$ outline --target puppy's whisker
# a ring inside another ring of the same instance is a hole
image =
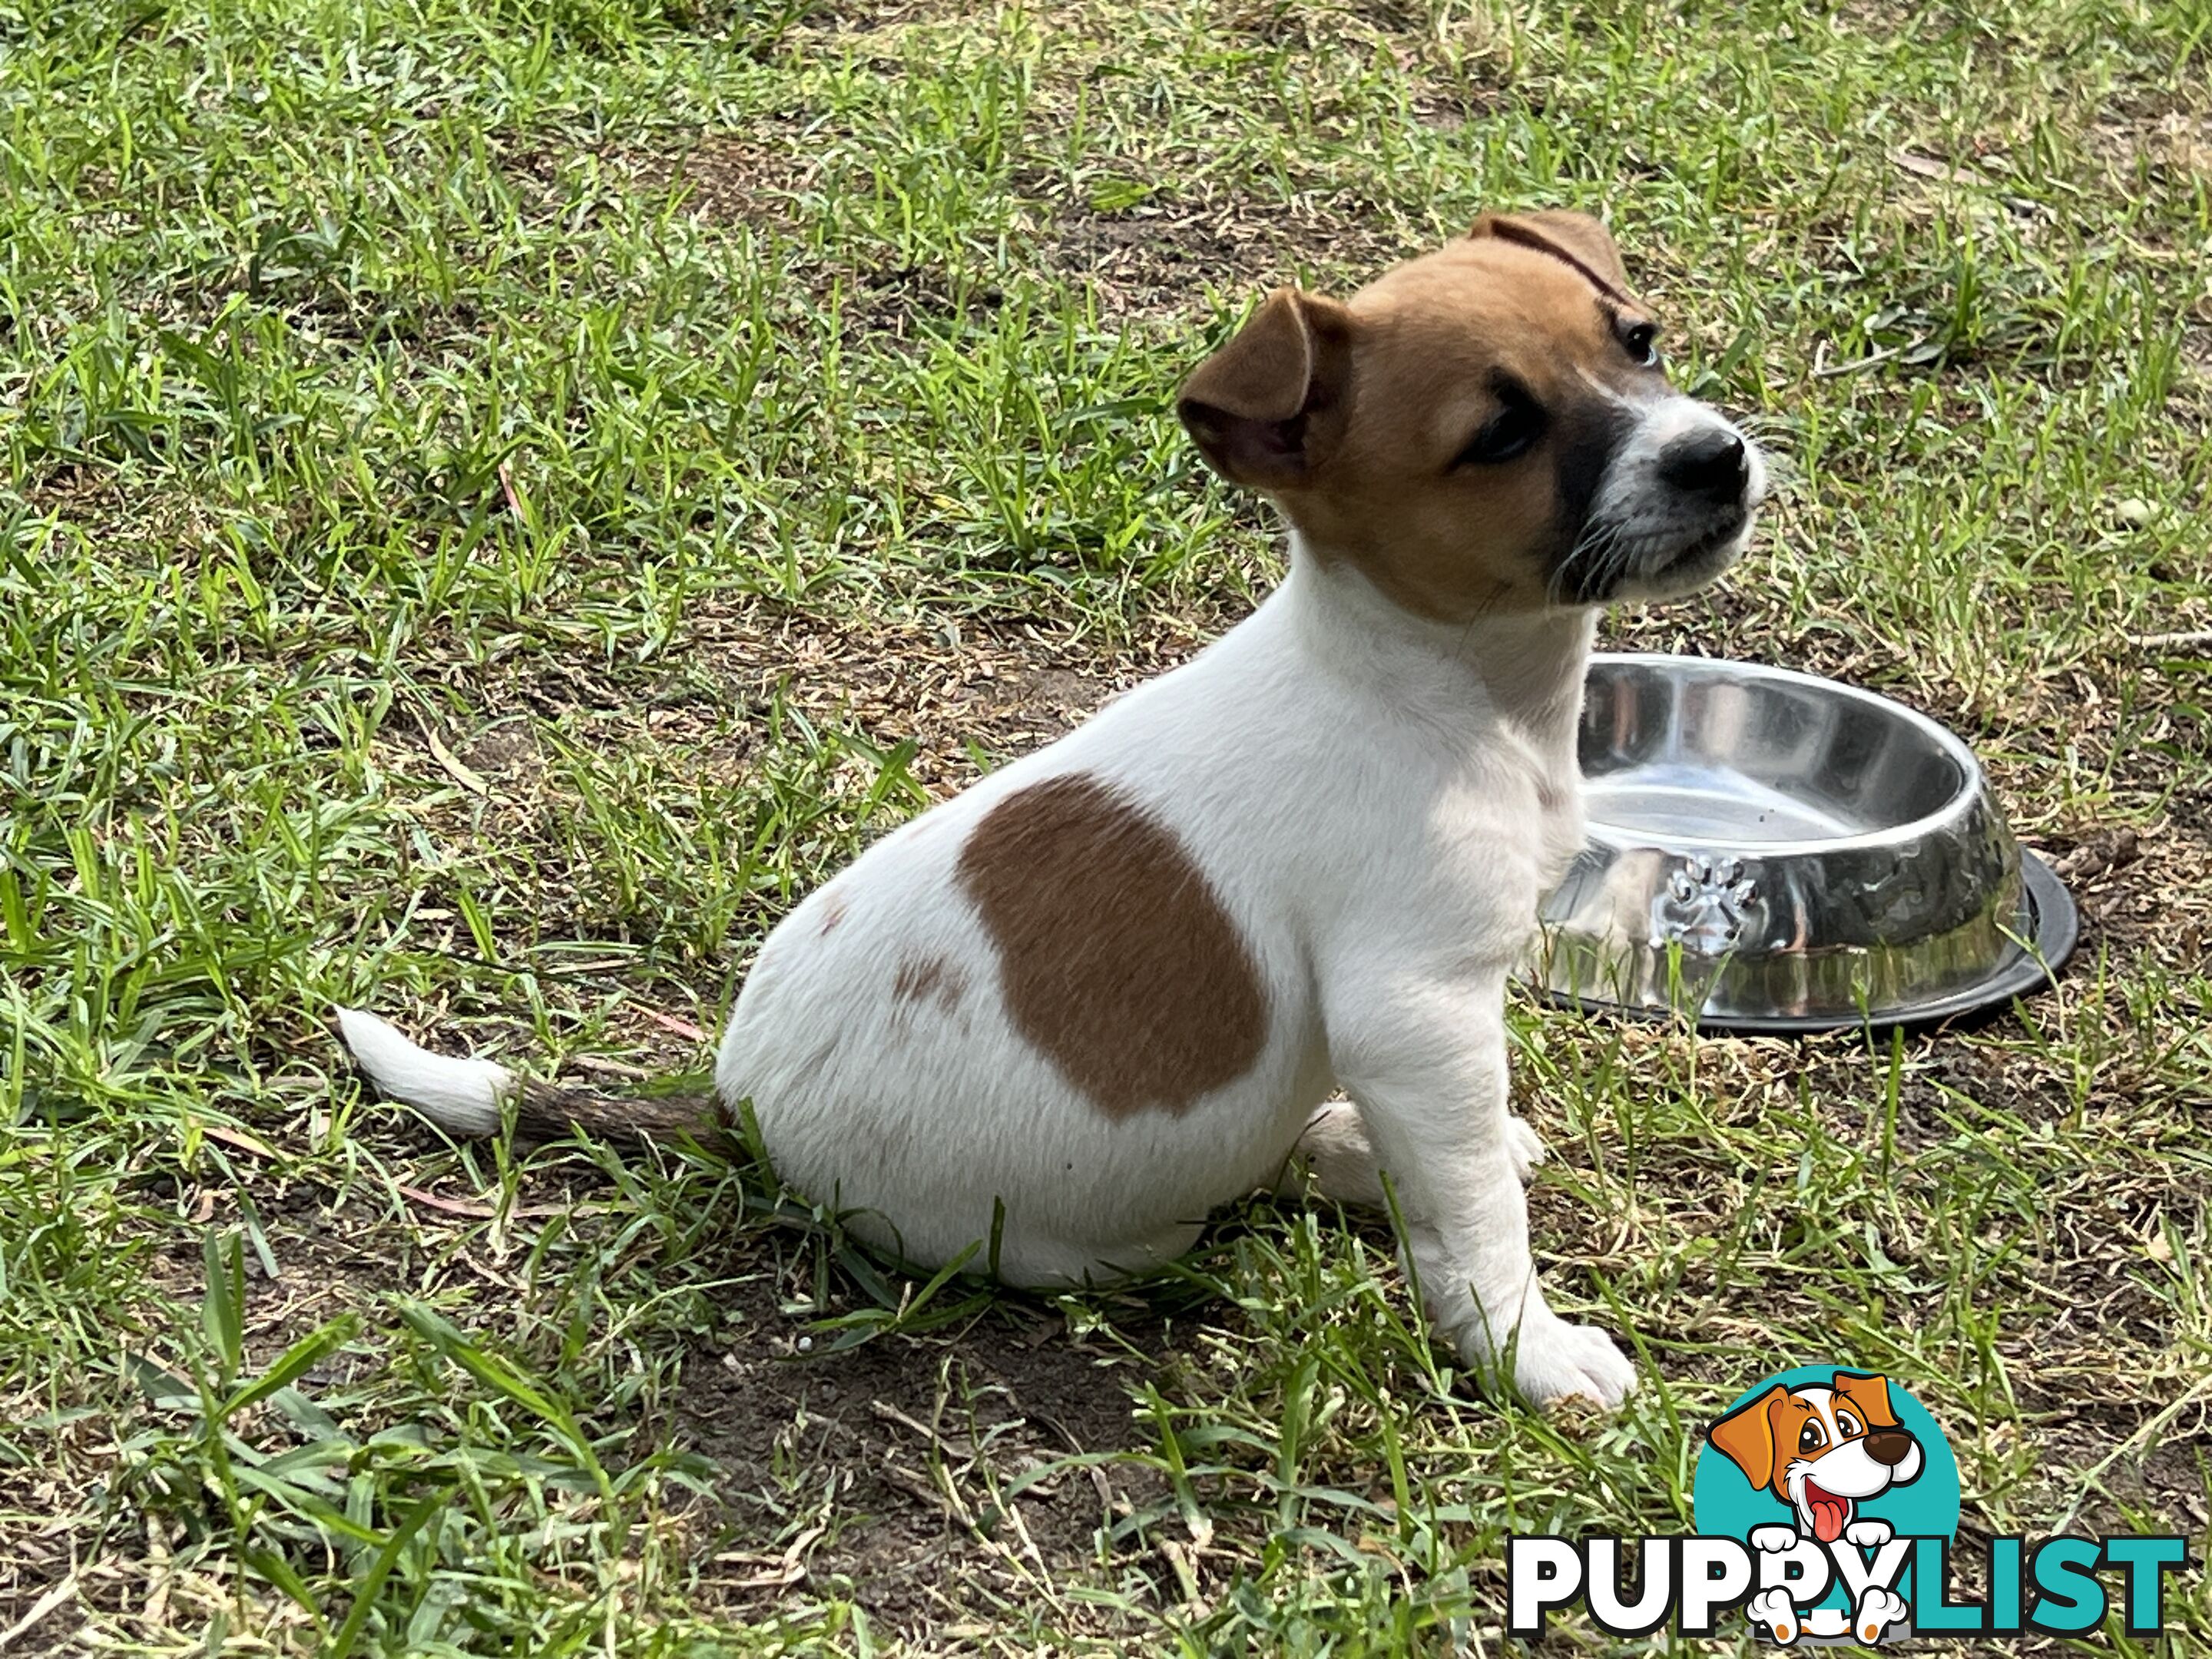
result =
[[[1556,603],[1565,591],[1566,578],[1578,562],[1589,557],[1595,548],[1601,544],[1609,531],[1609,526],[1594,522],[1586,524],[1565,557],[1559,562],[1552,575],[1551,596]]]
[[[1645,544],[1641,538],[1632,541],[1617,531],[1609,539],[1601,563],[1594,573],[1593,585],[1600,594],[1610,594],[1630,573],[1634,563],[1644,550]]]
[[[1568,576],[1581,564],[1588,568],[1591,577],[1596,577],[1620,535],[1620,526],[1609,521],[1595,521],[1586,526],[1580,537],[1553,573],[1550,597],[1554,604],[1561,601],[1567,592]],[[1594,595],[1603,591],[1598,582],[1592,580],[1584,583],[1583,591]]]

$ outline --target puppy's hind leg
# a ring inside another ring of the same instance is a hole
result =
[[[1543,1141],[1525,1118],[1508,1114],[1504,1119],[1503,1130],[1505,1152],[1524,1187],[1531,1180],[1534,1166],[1545,1160],[1547,1152]]]
[[[1347,1101],[1330,1101],[1318,1109],[1303,1131],[1291,1162],[1276,1188],[1278,1197],[1304,1197],[1310,1180],[1312,1189],[1327,1200],[1349,1206],[1387,1209],[1387,1200],[1375,1157],[1356,1107]]]
[[[1156,1272],[1192,1250],[1202,1233],[1202,1223],[1177,1223],[1148,1237],[1099,1246],[1068,1240],[1046,1231],[1009,1225],[1000,1235],[995,1262],[980,1255],[969,1264],[973,1272],[990,1271],[1000,1282],[1028,1289],[1049,1291],[1106,1286]]]

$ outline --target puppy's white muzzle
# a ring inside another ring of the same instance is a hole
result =
[[[1585,586],[1604,599],[1669,598],[1684,594],[1708,584],[1740,557],[1748,543],[1755,513],[1767,494],[1767,467],[1757,444],[1712,408],[1686,396],[1671,394],[1646,405],[1615,456],[1592,507],[1585,540],[1593,568],[1585,574]]]

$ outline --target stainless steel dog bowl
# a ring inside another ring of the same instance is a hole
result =
[[[2077,925],[2072,901],[2049,867],[2017,848],[1971,750],[1942,726],[1890,700],[1834,682],[1758,665],[1661,655],[1597,655],[1590,665],[1579,744],[1589,823],[1589,844],[1545,904],[1535,980],[1558,999],[1587,1006],[1689,1014],[1704,1030],[1795,1033],[1846,1026],[1926,1025],[1998,1006],[2048,983],[2073,947]]]

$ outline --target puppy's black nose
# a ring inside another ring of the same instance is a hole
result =
[[[1735,434],[1717,428],[1706,428],[1677,440],[1661,453],[1658,465],[1659,477],[1667,484],[1683,492],[1723,503],[1740,498],[1748,478],[1748,461],[1744,441]]]
[[[1893,1467],[1904,1461],[1912,1449],[1913,1442],[1910,1435],[1899,1430],[1877,1430],[1864,1436],[1864,1444],[1869,1455],[1882,1465]]]

